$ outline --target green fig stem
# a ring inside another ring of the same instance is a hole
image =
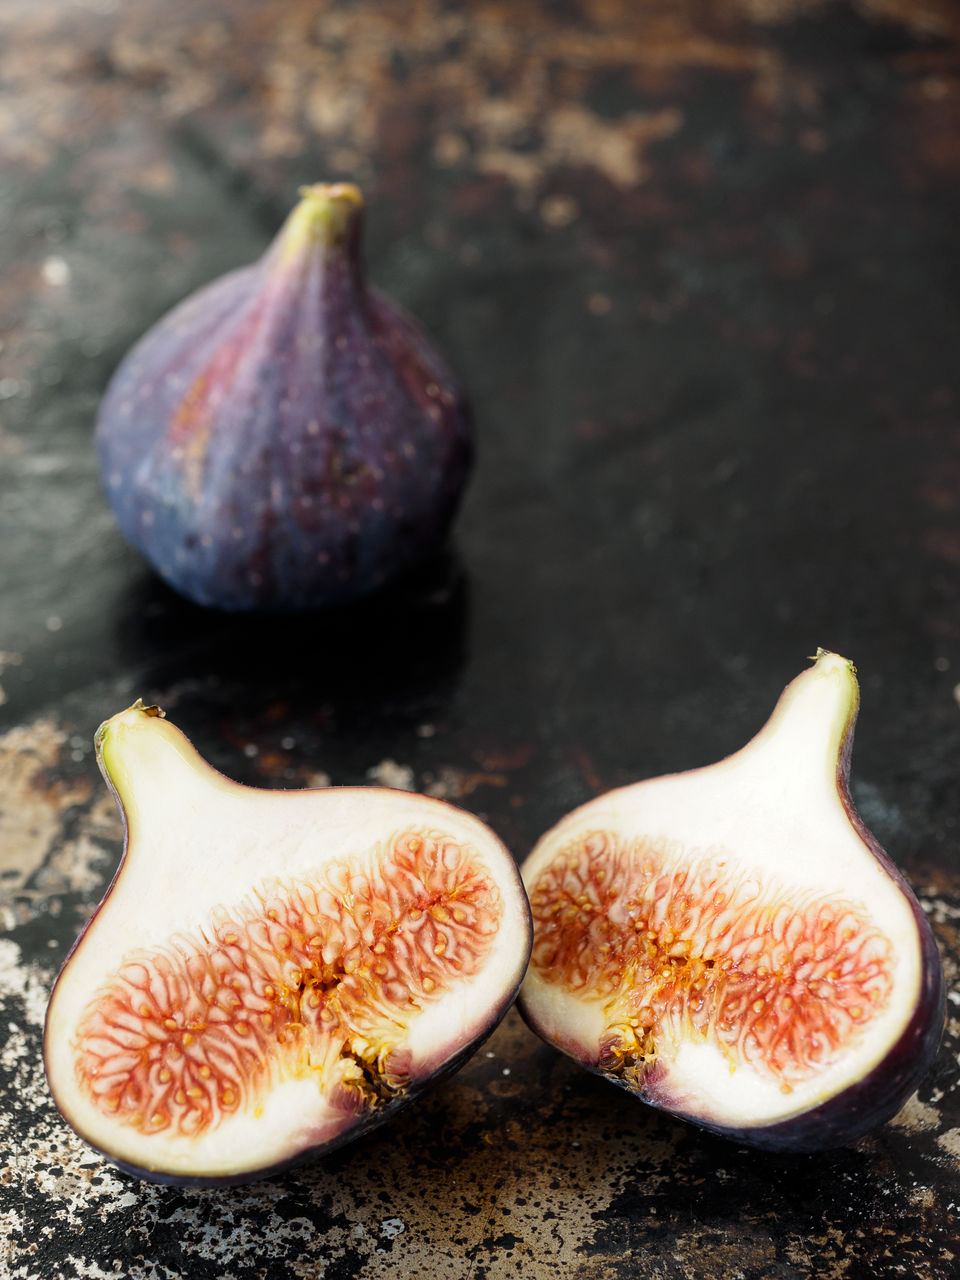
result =
[[[298,256],[310,248],[343,249],[351,257],[359,251],[359,240],[364,208],[364,200],[359,188],[350,183],[319,183],[299,188],[301,199],[288,216],[277,239],[282,258]]]

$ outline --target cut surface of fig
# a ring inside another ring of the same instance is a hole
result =
[[[654,1105],[756,1146],[799,1151],[844,1144],[893,1115],[926,1072],[940,1039],[944,1000],[941,964],[929,925],[903,878],[858,818],[846,787],[858,692],[853,666],[839,656],[821,651],[812,667],[787,687],[765,729],[740,752],[710,767],[639,783],[597,798],[564,819],[540,841],[522,868],[534,918],[534,947],[519,1006],[532,1027],[571,1056]]]
[[[508,852],[479,820],[437,800],[373,787],[297,792],[265,791],[232,783],[205,764],[181,733],[152,709],[137,705],[103,725],[97,739],[99,762],[122,807],[128,837],[122,864],[110,889],[61,971],[48,1008],[44,1050],[48,1080],[59,1109],[80,1135],[123,1167],[157,1180],[199,1183],[246,1180],[334,1146],[378,1123],[437,1075],[456,1066],[491,1031],[514,998],[530,952],[529,911],[519,874]]]

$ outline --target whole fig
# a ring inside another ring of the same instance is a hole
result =
[[[361,251],[364,200],[355,185],[307,186],[274,242],[257,263],[224,276],[191,296],[158,322],[122,361],[109,386],[99,412],[96,442],[106,493],[121,530],[172,587],[196,602],[229,610],[314,608],[372,591],[423,557],[443,539],[455,512],[472,460],[472,424],[463,396],[448,368],[410,317],[366,283]]]

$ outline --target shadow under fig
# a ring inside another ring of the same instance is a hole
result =
[[[237,714],[256,716],[265,703],[288,699],[307,711],[312,704],[329,703],[345,715],[406,707],[417,717],[425,706],[437,713],[455,687],[465,659],[469,616],[469,581],[456,552],[447,547],[377,593],[346,603],[307,613],[231,613],[200,607],[179,596],[147,568],[131,588],[115,618],[115,637],[124,668],[138,671],[140,680],[157,689],[188,685],[216,686]]]

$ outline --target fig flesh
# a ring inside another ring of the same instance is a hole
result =
[[[437,352],[407,314],[366,283],[361,254],[363,199],[354,185],[308,186],[264,258],[201,289],[160,320],[122,361],[105,394],[98,416],[96,442],[105,491],[120,529],[171,586],[197,603],[233,610],[315,608],[372,591],[424,557],[445,537],[466,482],[472,458],[472,425],[462,392]]]
[[[49,1086],[60,1111],[81,1137],[124,1169],[151,1180],[199,1185],[245,1181],[331,1149],[381,1122],[438,1076],[454,1069],[489,1034],[512,1002],[526,966],[531,940],[529,909],[515,861],[478,819],[438,800],[378,787],[294,792],[267,791],[235,784],[213,770],[158,710],[138,704],[103,724],[96,737],[100,765],[121,806],[126,830],[124,855],[114,882],[62,968],[48,1007],[44,1051]]]
[[[822,650],[814,664],[787,687],[767,725],[745,748],[714,766],[634,784],[602,796],[571,813],[542,838],[522,867],[534,918],[534,948],[518,1004],[531,1028],[579,1062],[664,1111],[749,1145],[786,1152],[812,1151],[848,1143],[892,1116],[921,1081],[938,1047],[944,1016],[943,971],[930,927],[907,883],[857,815],[846,786],[859,693],[853,665]]]

